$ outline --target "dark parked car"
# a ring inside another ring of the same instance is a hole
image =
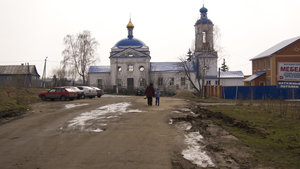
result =
[[[40,92],[39,97],[43,100],[49,100],[47,99],[54,100],[73,100],[77,97],[77,93],[74,91],[68,88],[62,87],[57,87],[53,88],[47,92],[41,93]]]

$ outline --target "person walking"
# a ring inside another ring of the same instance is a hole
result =
[[[148,104],[148,106],[152,106],[152,98],[155,94],[155,91],[153,87],[153,83],[150,83],[149,87],[148,85],[145,91],[145,94],[147,98]]]
[[[160,89],[158,88],[157,87],[155,93],[156,101],[155,102],[157,106],[159,106],[160,98]]]

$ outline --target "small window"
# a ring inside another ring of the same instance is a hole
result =
[[[263,82],[259,82],[259,86],[265,86],[265,83]]]
[[[164,78],[160,77],[158,79],[158,86],[162,86],[163,84],[163,79]]]
[[[263,70],[267,69],[266,68],[266,62],[267,61],[263,60]]]
[[[215,83],[215,85],[220,85],[219,82],[219,80],[216,80]]]
[[[97,81],[98,85],[97,83],[98,88],[102,89],[103,87],[103,80],[102,79],[98,79]]]
[[[258,59],[257,64],[257,70],[260,70],[260,63]]]
[[[181,77],[181,86],[185,86],[186,83],[185,82],[186,78],[185,80],[185,77]]]
[[[211,85],[211,81],[209,79],[207,82],[206,80],[206,85]]]
[[[146,82],[144,78],[141,78],[140,81],[140,85],[141,87],[145,87]]]
[[[142,73],[145,69],[144,66],[140,66],[139,69]]]
[[[251,62],[253,63],[253,70],[256,71],[256,62],[255,61]]]
[[[169,84],[170,86],[174,85],[174,78],[170,78]]]
[[[134,69],[133,65],[128,65],[128,71],[131,71],[131,73]]]
[[[267,61],[267,66],[269,70],[271,67],[271,62],[270,64],[271,60],[269,58]]]
[[[118,85],[117,83],[118,87],[120,87],[122,86],[122,79],[118,79],[117,81]]]

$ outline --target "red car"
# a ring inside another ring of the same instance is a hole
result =
[[[62,101],[67,100],[73,100],[77,97],[77,93],[74,91],[68,88],[62,87],[56,87],[54,88],[53,88],[47,92],[41,93],[40,92],[39,97],[43,100],[49,100],[47,99],[54,100],[64,100]]]

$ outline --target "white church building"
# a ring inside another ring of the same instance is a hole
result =
[[[88,73],[89,86],[96,86],[102,89],[111,89],[117,92],[121,90],[134,91],[137,89],[144,89],[149,83],[153,83],[155,88],[159,87],[161,91],[171,93],[176,93],[182,90],[186,90],[193,91],[194,89],[185,73],[181,62],[150,62],[151,59],[149,47],[142,41],[134,38],[133,33],[134,26],[131,21],[127,24],[128,34],[127,38],[120,40],[111,48],[110,57],[110,66],[90,66]],[[230,86],[243,85],[244,74],[240,71],[218,72],[217,63],[218,56],[216,51],[214,49],[213,32],[214,26],[211,20],[207,16],[208,9],[203,6],[200,10],[201,18],[195,23],[195,50],[190,53],[189,61],[187,61],[187,66],[189,64],[191,79],[195,80],[200,78],[205,80],[200,80],[207,85],[217,85]]]

